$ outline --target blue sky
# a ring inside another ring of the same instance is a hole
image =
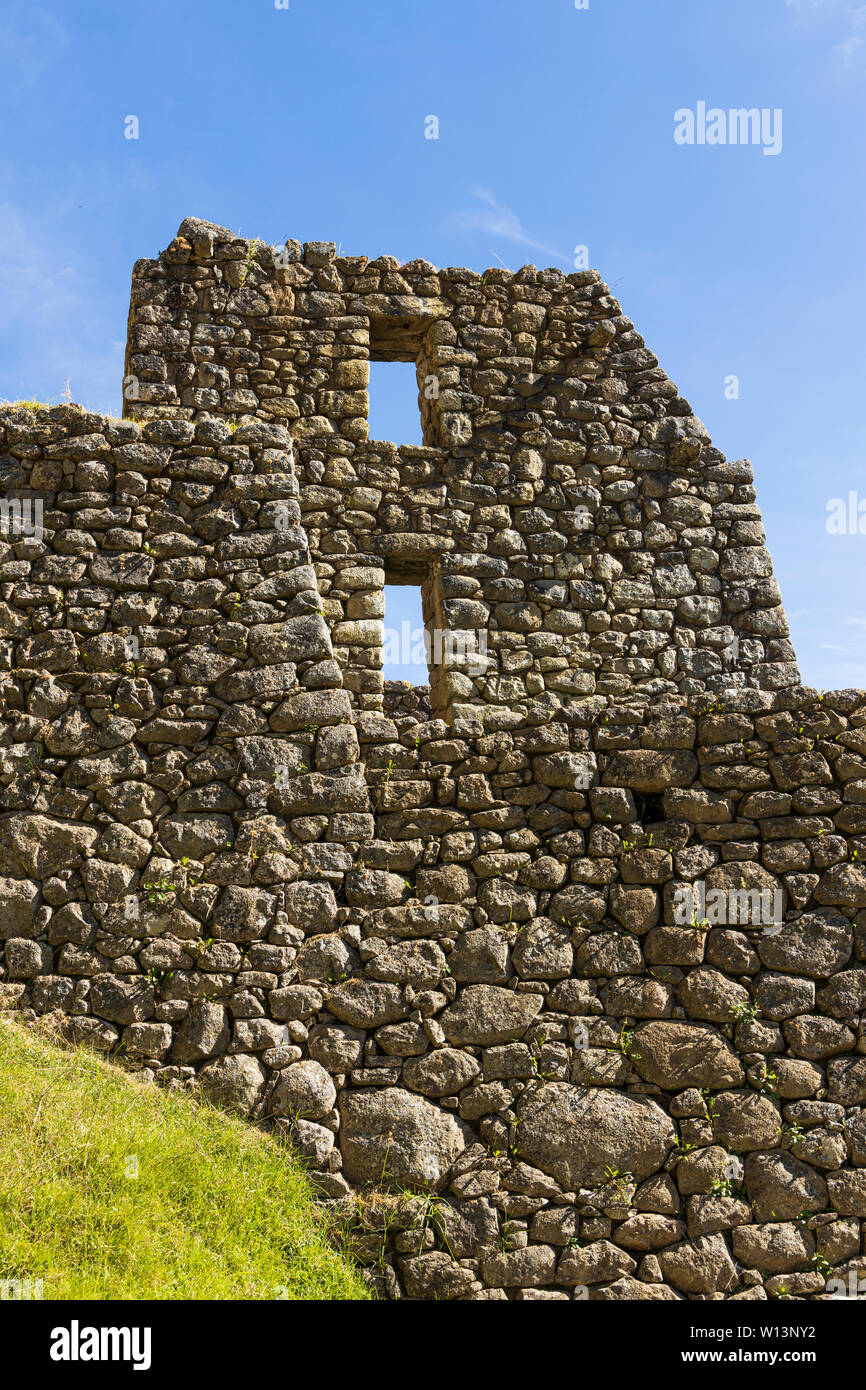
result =
[[[866,2],[859,0],[593,0],[582,10],[571,0],[355,0],[291,0],[283,11],[270,0],[89,0],[86,6],[1,0],[0,48],[5,58],[0,108],[0,398],[60,399],[68,378],[74,400],[118,414],[130,275],[134,259],[159,253],[187,214],[205,217],[251,237],[336,241],[344,251],[471,266],[549,264],[571,270],[575,246],[582,246],[726,455],[752,458],[768,535],[805,681],[823,688],[866,685],[865,534],[827,534],[827,503],[854,492],[866,502],[864,459],[864,133],[866,129]],[[677,145],[674,112],[707,106],[782,109],[784,143],[776,157],[755,146]],[[406,443],[417,438],[416,402],[397,373],[376,386],[374,432]],[[124,139],[125,117],[138,116],[139,140]],[[439,139],[425,139],[425,118],[439,119]],[[739,399],[725,399],[725,380],[739,379]]]

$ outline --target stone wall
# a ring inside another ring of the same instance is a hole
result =
[[[155,414],[191,418],[201,411],[282,421],[292,430],[305,528],[346,689],[358,708],[382,710],[382,585],[413,578],[424,587],[425,622],[438,632],[486,633],[487,668],[476,674],[455,661],[437,664],[431,675],[434,714],[453,719],[481,704],[489,717],[550,719],[562,705],[592,693],[642,697],[753,686],[773,690],[796,685],[799,677],[747,462],[726,462],[596,272],[436,270],[429,262],[339,256],[331,244],[289,242],[279,250],[189,218],[165,253],[134,268],[126,371],[128,412],[141,420]],[[367,440],[369,360],[416,361],[425,448]]]
[[[594,276],[451,272],[335,258],[331,248],[292,248],[287,270],[207,224],[189,224],[163,258],[136,266],[129,368],[142,377],[135,419],[113,420],[74,408],[0,411],[0,487],[38,526],[7,524],[0,540],[0,991],[5,1002],[173,1088],[204,1094],[267,1127],[310,1160],[324,1196],[354,1213],[357,1250],[385,1295],[411,1298],[566,1299],[827,1297],[866,1264],[866,694],[800,688],[745,466],[723,462]],[[389,572],[423,574],[431,625],[486,632],[495,675],[468,679],[446,663],[431,670],[431,690],[381,683],[381,587]],[[335,398],[365,391],[347,362],[421,349],[438,370],[459,368],[430,406],[430,445],[413,451],[365,441],[366,421]],[[579,496],[594,502],[595,531],[565,531]],[[204,361],[220,368],[209,388],[197,376]],[[717,653],[738,632],[740,648],[724,663]]]

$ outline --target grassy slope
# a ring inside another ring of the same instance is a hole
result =
[[[0,1017],[0,1278],[42,1278],[44,1299],[357,1299],[369,1296],[356,1272],[327,1241],[327,1216],[313,1205],[309,1180],[283,1149],[244,1122],[142,1084],[88,1052],[63,1049],[6,1017]],[[128,1177],[135,1157],[139,1177]]]

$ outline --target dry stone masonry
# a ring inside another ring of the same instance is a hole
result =
[[[338,255],[330,244],[270,248],[189,218],[165,253],[134,268],[123,420],[68,407],[0,411],[0,489],[9,504],[0,541],[0,924],[3,1000],[172,1087],[199,1092],[267,1127],[311,1162],[325,1197],[355,1216],[356,1250],[387,1297],[555,1300],[828,1298],[866,1283],[866,693],[802,688],[746,462],[724,460],[595,272],[469,270]],[[382,682],[384,585],[419,584],[433,653],[429,691]],[[425,447],[367,439],[368,361],[416,360]]]

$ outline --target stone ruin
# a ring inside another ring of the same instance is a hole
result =
[[[354,1220],[355,1247],[382,1295],[415,1299],[563,1300],[832,1298],[866,1282],[866,693],[802,687],[746,461],[726,462],[595,271],[445,269],[341,255],[328,243],[271,247],[189,218],[164,254],[134,267],[122,420],[67,407],[0,409],[3,727],[0,742],[0,988],[5,1004],[176,1089],[200,1092],[267,1128],[310,1162],[323,1197]],[[429,690],[382,681],[384,585],[419,585],[432,652]],[[416,361],[424,447],[367,439],[369,361]]]

